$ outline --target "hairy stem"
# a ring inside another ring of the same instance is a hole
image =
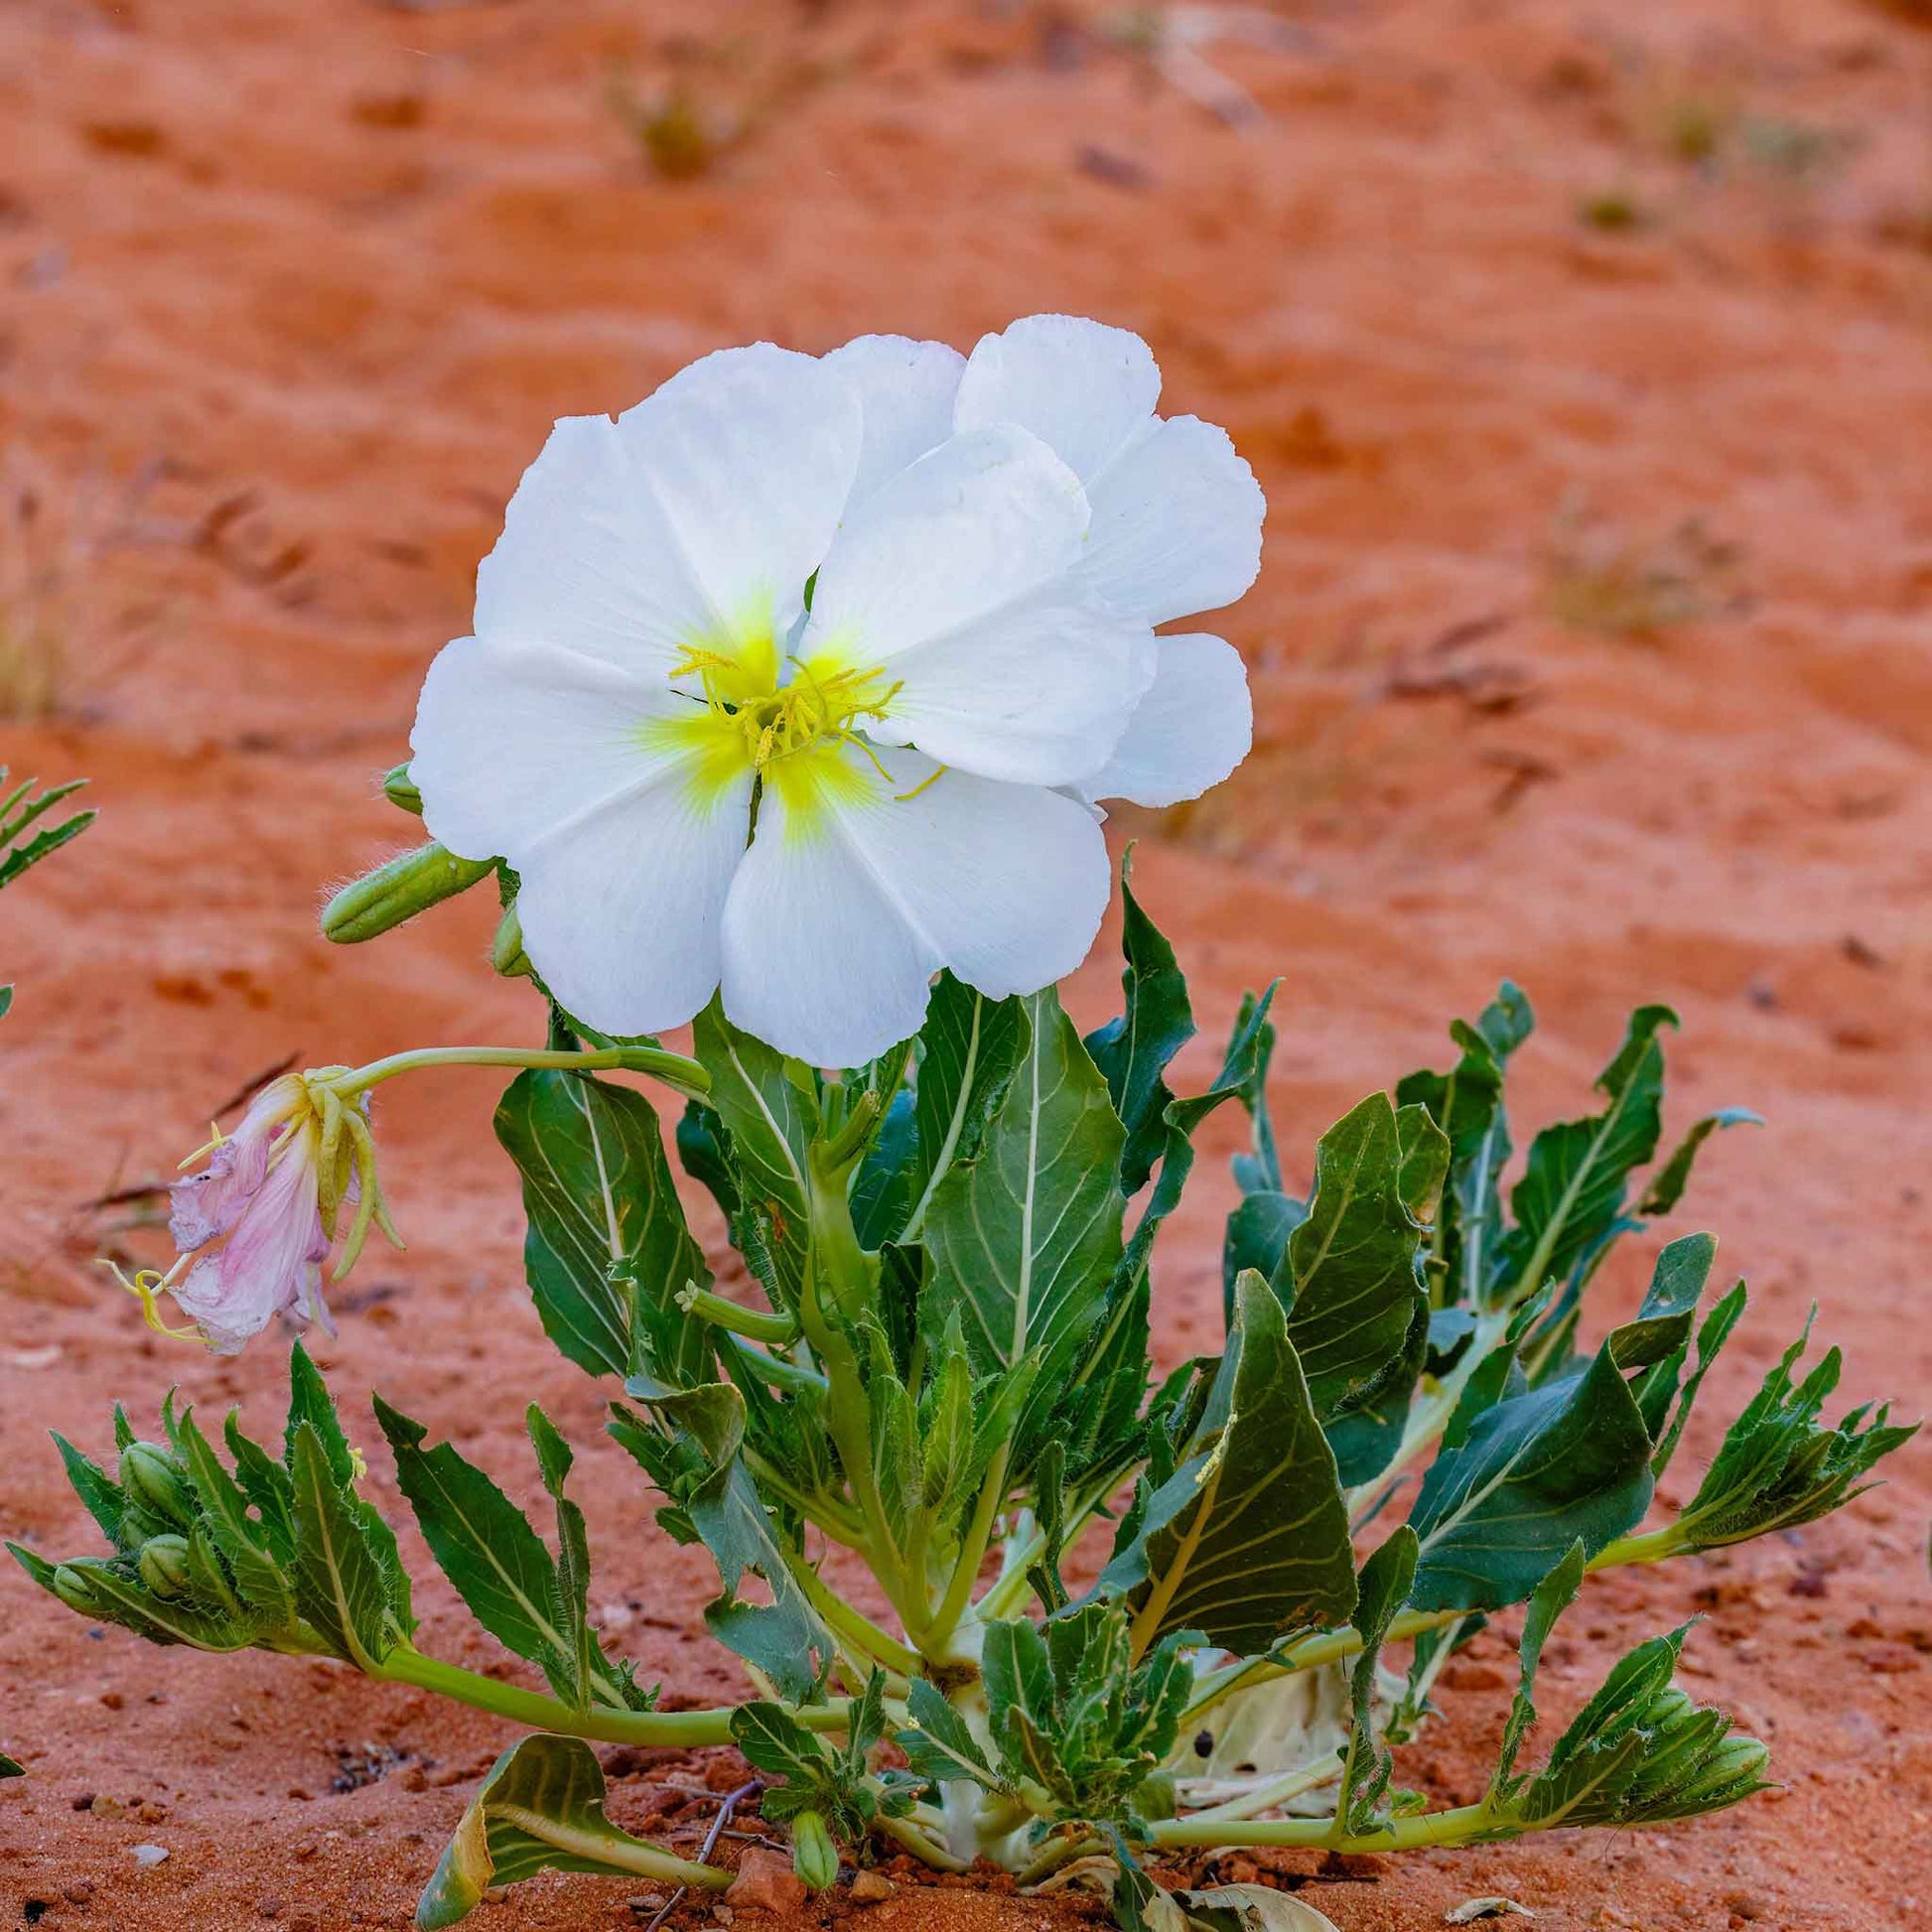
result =
[[[948,1872],[963,1872],[971,1869],[971,1861],[957,1858],[912,1820],[880,1816],[874,1820],[874,1827],[931,1868]]]
[[[1355,1836],[1337,1833],[1336,1818],[1232,1821],[1196,1818],[1157,1821],[1149,1827],[1154,1845],[1163,1848],[1322,1847],[1350,1854],[1403,1851],[1470,1843],[1493,1829],[1495,1822],[1486,1804],[1479,1804],[1390,1821],[1381,1831]]]
[[[630,1712],[602,1708],[576,1709],[552,1697],[497,1680],[428,1656],[411,1648],[398,1648],[366,1673],[377,1681],[403,1683],[429,1690],[532,1728],[599,1741],[649,1746],[689,1747],[731,1743],[732,1707],[682,1712]],[[798,1723],[816,1731],[844,1731],[849,1724],[849,1704],[843,1701],[795,1711]]]
[[[559,1069],[581,1071],[623,1069],[652,1075],[683,1092],[703,1099],[710,1091],[710,1075],[698,1062],[660,1048],[632,1047],[578,1051],[516,1047],[453,1046],[411,1049],[344,1072],[329,1083],[336,1094],[345,1100],[401,1073],[429,1067],[457,1065]]]
[[[778,1347],[788,1347],[799,1339],[799,1328],[789,1315],[743,1307],[712,1292],[692,1286],[680,1293],[676,1300],[684,1311],[734,1334]]]

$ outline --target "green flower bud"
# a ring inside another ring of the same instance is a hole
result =
[[[142,1583],[154,1595],[168,1599],[178,1598],[190,1593],[191,1556],[187,1540],[179,1535],[163,1535],[151,1538],[141,1546],[137,1559],[137,1568]]]
[[[71,1565],[62,1564],[55,1570],[51,1585],[52,1589],[62,1602],[77,1613],[91,1618],[99,1614],[91,1587],[84,1571]]]
[[[130,1500],[151,1516],[185,1529],[195,1522],[199,1513],[184,1470],[170,1450],[156,1444],[137,1442],[123,1450],[119,1463],[120,1481]]]
[[[793,1865],[795,1874],[811,1891],[824,1891],[836,1884],[839,1866],[838,1853],[822,1816],[814,1810],[804,1810],[792,1820]]]
[[[493,971],[503,977],[533,977],[533,968],[524,950],[523,935],[514,899],[504,910],[492,942],[490,960]]]
[[[398,808],[420,817],[423,810],[421,796],[411,777],[409,764],[405,762],[395,766],[385,774],[382,785],[383,795]]]
[[[493,864],[460,859],[433,841],[379,867],[338,892],[324,908],[320,924],[325,937],[339,944],[361,943],[379,936],[441,901],[462,893],[489,875]]]

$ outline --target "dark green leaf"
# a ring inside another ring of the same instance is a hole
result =
[[[910,1209],[900,1239],[913,1240],[922,1229],[937,1186],[957,1162],[976,1160],[986,1127],[1005,1097],[1030,1033],[1020,1000],[992,1001],[945,972],[934,984],[921,1034],[914,1106],[916,1128]]]
[[[1639,1521],[1651,1497],[1650,1440],[1634,1398],[1606,1345],[1584,1374],[1501,1400],[1475,1420],[1460,1446],[1440,1455],[1425,1479],[1410,1521],[1422,1544],[1414,1602],[1421,1609],[1491,1609],[1524,1599],[1576,1540],[1592,1556]]]
[[[1361,1102],[1317,1143],[1315,1185],[1307,1218],[1293,1231],[1288,1250],[1293,1281],[1287,1332],[1301,1360],[1317,1415],[1328,1421],[1379,1392],[1405,1358],[1417,1319],[1428,1319],[1420,1257],[1425,1228],[1418,1210],[1435,1198],[1447,1158],[1448,1142],[1420,1108],[1405,1109],[1406,1122],[1382,1093]]]
[[[987,1127],[977,1159],[956,1164],[936,1187],[923,1234],[934,1268],[922,1314],[930,1334],[939,1332],[954,1310],[960,1312],[969,1353],[981,1374],[1012,1367],[1031,1352],[1038,1352],[1048,1384],[1064,1374],[1099,1315],[1122,1249],[1123,1200],[1116,1179],[1124,1134],[1102,1078],[1054,996],[1048,991],[1024,1002],[1029,1040],[1004,1100]]]
[[[1556,1621],[1581,1592],[1587,1566],[1586,1549],[1578,1541],[1531,1594],[1519,1647],[1520,1673],[1490,1789],[1492,1801],[1505,1802],[1522,1781],[1513,1776],[1515,1762],[1537,1716],[1533,1693],[1542,1652]]]
[[[1791,1371],[1809,1342],[1810,1319],[1803,1332],[1766,1376],[1758,1392],[1729,1431],[1695,1497],[1674,1526],[1688,1548],[1712,1548],[1816,1520],[1861,1492],[1860,1478],[1916,1433],[1916,1426],[1888,1426],[1888,1407],[1855,1409],[1835,1430],[1819,1426],[1825,1401],[1837,1387],[1842,1365],[1839,1350],[1831,1348],[1801,1383],[1794,1384]]]
[[[1120,1172],[1122,1191],[1130,1197],[1146,1184],[1168,1139],[1164,1113],[1173,1097],[1165,1076],[1166,1068],[1196,1032],[1184,980],[1172,946],[1140,904],[1131,885],[1132,849],[1121,864],[1125,1014],[1087,1036],[1085,1043],[1107,1084],[1115,1109],[1126,1129]]]
[[[202,1508],[202,1521],[233,1579],[235,1588],[245,1603],[277,1628],[286,1628],[296,1614],[282,1560],[271,1546],[262,1526],[250,1518],[248,1497],[222,1463],[191,1415],[182,1418],[178,1434],[188,1474]]]
[[[1357,1838],[1375,1830],[1385,1820],[1393,1769],[1393,1754],[1376,1739],[1374,1714],[1377,1663],[1390,1626],[1410,1596],[1418,1571],[1419,1547],[1415,1531],[1407,1525],[1398,1528],[1363,1565],[1351,1620],[1361,1639],[1361,1648],[1350,1670],[1351,1722],[1337,1806],[1337,1827],[1346,1835]]]
[[[674,1298],[690,1283],[708,1287],[711,1275],[683,1220],[653,1108],[641,1094],[576,1073],[541,1068],[518,1074],[496,1107],[496,1138],[520,1171],[527,1226],[525,1272],[546,1333],[568,1358],[589,1372],[624,1375],[647,1366],[666,1380],[702,1379],[710,1367],[705,1325],[682,1314]]]
[[[1662,1167],[1654,1174],[1639,1204],[1639,1211],[1647,1215],[1659,1215],[1669,1212],[1681,1198],[1700,1149],[1714,1132],[1740,1124],[1763,1125],[1762,1117],[1748,1109],[1733,1107],[1719,1110],[1699,1120]]]
[[[312,1420],[297,1424],[291,1460],[298,1545],[293,1581],[298,1609],[338,1655],[367,1671],[377,1667],[397,1642],[383,1563],[367,1534],[357,1498],[336,1479],[321,1435]]]
[[[1242,1654],[1257,1653],[1288,1629],[1333,1622],[1346,1615],[1354,1603],[1354,1571],[1347,1524],[1332,1453],[1321,1432],[1279,1303],[1257,1276],[1240,1283],[1235,1329],[1180,1464],[1147,1501],[1137,1535],[1105,1567],[1100,1587],[1126,1596],[1135,1611],[1142,1642],[1180,1629],[1200,1630],[1207,1640]]]
[[[1503,1238],[1498,1270],[1512,1300],[1532,1292],[1548,1280],[1569,1278],[1575,1266],[1611,1235],[1620,1219],[1630,1173],[1653,1157],[1661,1129],[1659,1107],[1664,1071],[1659,1030],[1678,1023],[1670,1008],[1649,1005],[1633,1013],[1623,1044],[1595,1083],[1609,1103],[1601,1114],[1550,1127],[1536,1136],[1529,1151],[1527,1172],[1510,1196],[1517,1225]]]
[[[898,1731],[896,1738],[912,1771],[934,1783],[971,1779],[991,1791],[1005,1788],[963,1720],[937,1688],[926,1680],[916,1679],[908,1686],[906,1705],[912,1727]]]

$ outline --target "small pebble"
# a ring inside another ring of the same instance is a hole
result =
[[[95,1795],[91,1790],[75,1794],[71,1801],[71,1808],[76,1812],[86,1812],[91,1810],[95,1801]]]
[[[630,1897],[626,1902],[627,1908],[633,1917],[641,1919],[651,1917],[665,1906],[667,1900],[661,1895],[654,1892]]]
[[[64,1897],[70,1903],[77,1905],[85,1905],[92,1898],[95,1888],[92,1880],[78,1879],[64,1886]]]
[[[1751,1891],[1738,1891],[1726,1895],[1724,1902],[1727,1910],[1738,1918],[1748,1921],[1754,1921],[1764,1917],[1770,1910],[1770,1903],[1764,1895]]]
[[[267,1919],[274,1919],[280,1917],[283,1907],[282,1900],[276,1895],[266,1895],[259,1900],[257,1910],[260,1916]]]
[[[419,1793],[428,1788],[428,1776],[420,1765],[410,1764],[398,1774],[397,1783],[402,1790],[413,1793]]]
[[[143,1844],[132,1847],[132,1856],[140,1866],[147,1868],[155,1866],[166,1861],[170,1855],[168,1849],[157,1845]]]
[[[122,1694],[117,1691],[109,1691],[101,1695],[99,1699],[100,1704],[109,1711],[118,1712],[124,1708],[124,1699]]]
[[[302,1841],[293,1848],[291,1856],[296,1862],[306,1862],[315,1858],[319,1848],[314,1841]]]
[[[851,1898],[855,1903],[868,1905],[883,1902],[896,1895],[897,1889],[892,1880],[880,1872],[863,1868],[854,1875],[850,1889]]]

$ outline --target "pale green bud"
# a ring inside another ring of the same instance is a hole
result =
[[[492,942],[490,960],[493,971],[503,977],[533,977],[533,968],[524,950],[523,935],[514,900],[504,910]]]
[[[51,1584],[52,1590],[68,1607],[84,1616],[93,1617],[99,1614],[91,1587],[84,1571],[70,1565],[62,1564],[55,1570]]]
[[[170,1450],[158,1445],[138,1441],[122,1451],[119,1462],[120,1480],[130,1499],[149,1515],[186,1529],[196,1521],[198,1512],[192,1490],[182,1468]]]
[[[142,1583],[155,1595],[169,1600],[189,1593],[191,1575],[191,1553],[186,1539],[178,1535],[162,1535],[150,1539],[142,1545],[137,1558],[137,1568]]]
[[[383,795],[399,808],[420,817],[423,809],[421,796],[411,777],[409,764],[405,762],[397,765],[385,774],[382,785]]]
[[[460,859],[434,841],[386,863],[338,892],[323,909],[320,926],[325,937],[339,944],[362,943],[383,934],[432,906],[473,887],[492,872],[492,863]]]
[[[793,1866],[795,1874],[811,1891],[825,1891],[836,1884],[839,1867],[838,1852],[822,1816],[815,1810],[799,1812],[792,1821]]]

